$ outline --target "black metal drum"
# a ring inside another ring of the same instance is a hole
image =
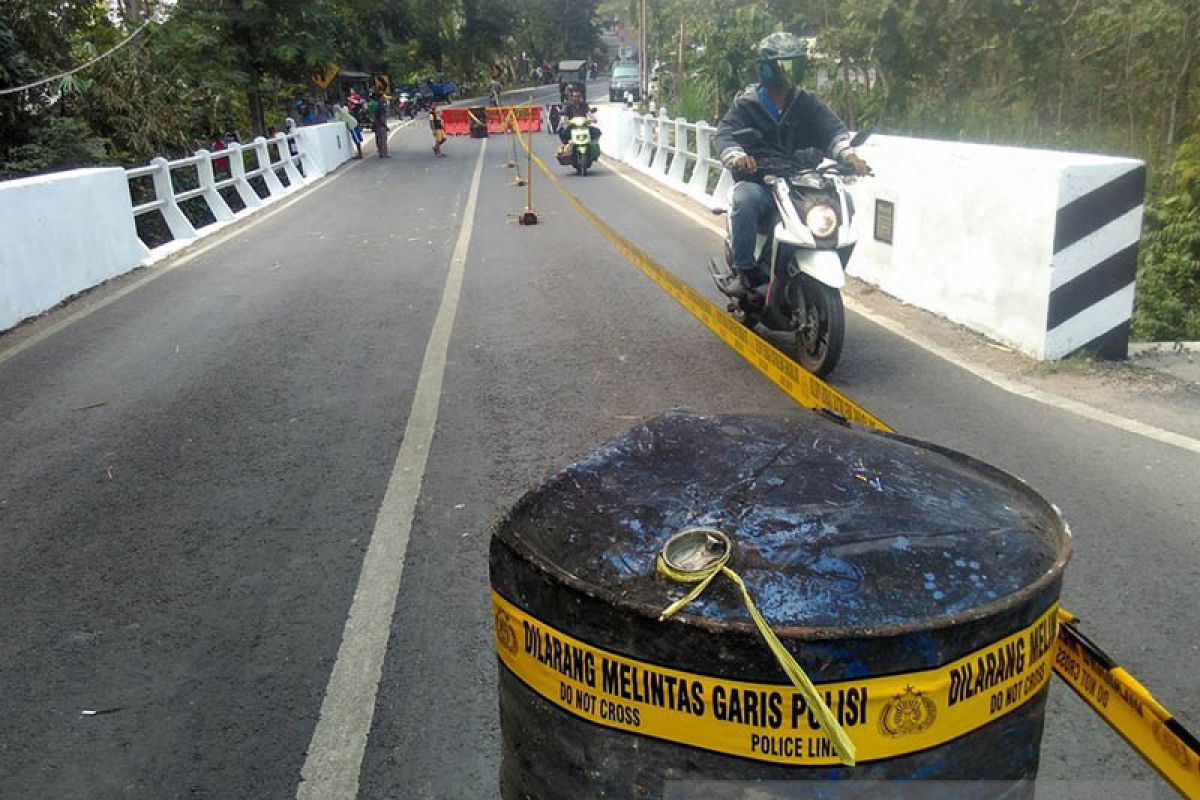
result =
[[[503,744],[500,787],[503,800],[581,800],[595,798],[1025,797],[1036,771],[1057,626],[1056,607],[1071,539],[1059,512],[1020,480],[964,455],[909,438],[862,429],[814,413],[794,419],[670,413],[602,446],[524,497],[495,530],[490,555]],[[729,562],[775,633],[813,682],[858,751],[855,766],[842,765],[806,699],[790,682],[754,626],[735,582],[719,574],[695,600],[665,622],[659,613],[690,589],[655,572],[656,557],[673,534],[696,526],[722,532],[732,544]],[[932,794],[902,794],[897,781],[990,781],[971,791],[922,784]]]

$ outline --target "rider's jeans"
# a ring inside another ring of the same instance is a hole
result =
[[[746,271],[755,269],[754,251],[758,226],[761,220],[774,209],[770,191],[764,185],[748,181],[741,181],[735,184],[732,195],[732,206],[730,212],[731,245],[733,265],[735,269]]]

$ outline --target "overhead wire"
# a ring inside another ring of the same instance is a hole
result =
[[[28,84],[0,89],[0,96],[18,93],[68,77],[89,67],[110,56],[131,42],[149,26],[151,19],[147,21],[121,41],[110,49],[74,68],[49,77],[43,78]]]

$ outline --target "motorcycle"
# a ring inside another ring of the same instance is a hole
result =
[[[371,115],[368,113],[366,101],[361,101],[356,103],[352,100],[348,105],[347,109],[358,123],[361,130],[370,130],[372,127]]]
[[[838,364],[844,344],[844,308],[840,290],[845,284],[844,270],[858,238],[851,225],[854,213],[853,201],[844,187],[855,171],[850,165],[828,162],[821,151],[813,149],[784,154],[764,146],[762,134],[750,128],[736,132],[733,138],[755,157],[756,175],[772,195],[776,211],[772,228],[759,229],[755,251],[757,267],[752,290],[733,291],[732,232],[727,232],[724,251],[725,271],[710,259],[709,270],[720,291],[732,299],[727,309],[735,319],[752,329],[760,323],[769,330],[789,332],[794,335],[793,356],[802,367],[820,378],[830,373]],[[850,145],[856,147],[868,139],[870,130],[856,134]]]
[[[398,118],[403,118],[412,119],[416,117],[419,111],[417,104],[409,93],[405,92],[397,95],[397,114]]]
[[[566,149],[559,152],[557,159],[560,164],[573,166],[579,176],[586,176],[588,170],[598,159],[600,155],[599,143],[592,138],[589,118],[580,116],[566,120],[565,124],[569,131],[569,143]]]

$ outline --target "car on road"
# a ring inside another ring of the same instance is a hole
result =
[[[558,68],[560,95],[560,100],[565,103],[568,92],[568,87],[573,84],[578,85],[585,101],[587,97],[587,88],[588,62],[583,60],[565,60],[559,62]]]
[[[623,101],[627,92],[631,94],[635,102],[640,101],[640,89],[639,70],[636,64],[619,63],[613,67],[609,89],[609,99],[613,102]]]

